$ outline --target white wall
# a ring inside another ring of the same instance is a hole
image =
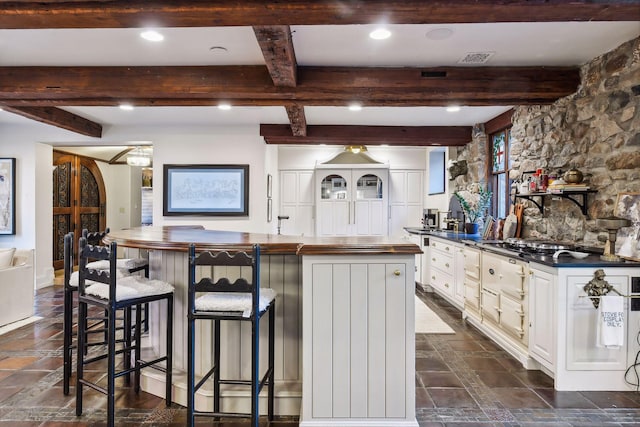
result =
[[[160,133],[147,134],[146,139],[153,141],[154,150],[153,159],[154,164],[153,177],[154,186],[153,191],[153,225],[200,224],[210,229],[264,233],[274,225],[267,223],[266,208],[266,177],[268,172],[275,176],[277,170],[267,169],[274,167],[274,155],[272,149],[268,149],[259,133],[259,126],[242,126],[240,127],[223,127],[204,129],[192,129],[176,134]],[[176,217],[163,215],[163,164],[249,164],[249,217],[184,216]]]

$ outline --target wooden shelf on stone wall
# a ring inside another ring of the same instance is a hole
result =
[[[593,193],[597,193],[597,190],[587,190],[573,191],[565,190],[562,192],[553,193],[545,192],[537,192],[526,194],[515,194],[515,198],[520,198],[529,200],[538,207],[538,208],[542,214],[544,211],[545,201],[546,197],[558,197],[570,200],[580,208],[583,215],[588,216],[588,194]]]

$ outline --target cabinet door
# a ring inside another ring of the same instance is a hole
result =
[[[465,247],[464,252],[464,271],[466,276],[471,279],[476,281],[480,281],[480,251],[478,250]]]
[[[464,268],[464,246],[455,246],[454,251],[454,255],[453,259],[454,265],[454,298],[462,307],[464,304],[464,295],[465,291],[464,286],[464,282],[463,278],[465,277]]]
[[[527,343],[524,339],[525,335],[524,322],[525,313],[524,308],[520,300],[514,300],[504,295],[501,295],[500,300],[500,325],[502,330],[508,334],[514,337],[519,341]]]
[[[409,387],[414,387],[413,380],[408,381],[407,370],[407,358],[412,351],[413,332],[407,329],[408,321],[401,313],[410,313],[413,318],[413,287],[407,284],[407,263],[384,263],[380,264],[360,263],[334,263],[318,262],[310,265],[312,279],[311,288],[305,293],[309,306],[305,305],[305,322],[310,322],[312,329],[308,337],[313,343],[307,348],[310,352],[311,378],[310,412],[312,418],[403,418],[407,416],[407,399],[412,398],[407,391]]]
[[[529,287],[529,300],[530,304],[529,315],[530,326],[529,333],[529,349],[536,359],[542,359],[543,362],[547,362],[544,366],[551,367],[554,363],[556,324],[555,301],[555,281],[553,275],[543,271],[532,269],[531,271]]]
[[[471,310],[479,314],[480,308],[480,284],[476,281],[465,278],[464,283],[464,304],[465,310]]]
[[[487,289],[483,287],[481,293],[481,309],[483,320],[489,320],[495,323],[495,324],[499,324],[500,318],[500,296],[497,292]]]
[[[281,221],[281,233],[285,235],[298,235],[311,236],[315,235],[314,206],[314,190],[315,184],[313,178],[313,171],[280,171],[280,210],[273,216],[282,215],[289,216],[289,219]]]

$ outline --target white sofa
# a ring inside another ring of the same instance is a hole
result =
[[[15,322],[33,316],[34,288],[34,250],[17,249],[13,256],[11,266],[7,268],[0,268],[0,326]]]

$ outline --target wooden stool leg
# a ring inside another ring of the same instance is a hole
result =
[[[140,376],[141,370],[140,366],[141,354],[141,322],[142,316],[140,311],[141,305],[136,306],[135,334],[134,338],[135,342],[134,347],[134,364],[135,369],[134,374],[134,382],[135,392],[139,394],[140,388]]]
[[[195,409],[195,374],[194,370],[195,366],[195,321],[190,312],[188,315],[188,345],[187,388],[187,427],[193,427],[195,423],[194,411]]]
[[[80,349],[83,349],[85,344],[86,336],[85,332],[87,324],[86,318],[87,312],[87,304],[80,301],[78,311],[78,321],[77,344],[77,349],[76,353],[77,357],[76,378],[76,415],[78,416],[82,415],[83,397],[83,387],[82,382],[83,378],[84,352]]]
[[[63,387],[63,395],[69,395],[72,358],[72,345],[73,323],[73,292],[65,288],[64,294],[63,309]]]
[[[251,423],[252,427],[259,427],[259,381],[260,383],[258,362],[259,358],[259,341],[260,335],[259,330],[260,320],[257,314],[253,314],[255,318],[251,320],[252,326],[252,344],[251,365],[252,369],[251,376]]]
[[[220,340],[220,320],[214,320],[214,364],[215,369],[214,374],[214,412],[220,412]]]
[[[167,407],[171,406],[172,400],[172,373],[173,359],[172,355],[173,341],[173,308],[174,298],[171,294],[167,300],[167,324],[166,349],[167,353],[166,370],[166,380],[165,378],[166,385],[165,398]],[[148,314],[148,304],[146,304],[145,313],[145,318]]]
[[[115,370],[116,330],[116,324],[115,320],[116,314],[116,310],[112,308],[108,310],[108,317],[107,319],[108,325],[107,362],[108,360],[107,375],[107,412],[108,410],[107,419],[107,427],[115,427]]]
[[[270,369],[268,388],[268,420],[273,422],[274,414],[274,396],[275,388],[274,379],[275,339],[275,300],[269,310],[269,333],[268,338],[269,342],[268,357],[268,369]]]

